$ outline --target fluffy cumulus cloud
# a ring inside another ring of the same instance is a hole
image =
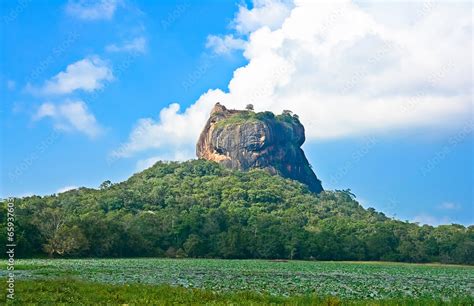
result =
[[[291,1],[265,0],[254,0],[252,9],[250,9],[246,6],[240,6],[232,25],[238,33],[247,34],[256,30],[264,26],[274,30],[279,28],[290,13],[291,9],[293,5]]]
[[[157,120],[150,118],[140,119],[130,134],[128,141],[112,152],[113,158],[129,157],[139,152],[151,149],[171,148],[170,152],[165,152],[165,154],[176,154],[173,152],[184,152],[182,159],[193,158],[194,152],[193,147],[199,132],[203,129],[203,124],[209,115],[209,111],[215,101],[220,101],[218,100],[226,94],[219,90],[213,90],[199,100],[183,112],[180,112],[180,105],[176,103],[171,104],[169,107],[162,109]],[[213,96],[213,98],[208,97]]]
[[[222,37],[214,35],[209,35],[207,38],[206,47],[212,49],[214,53],[221,55],[222,54],[228,54],[234,50],[241,50],[245,49],[245,45],[246,43],[244,39],[236,38],[232,35],[226,35]]]
[[[79,19],[90,21],[95,20],[108,20],[112,19],[119,3],[119,0],[70,0],[66,6],[66,12],[71,15]]]
[[[256,2],[252,8],[240,7],[233,24],[234,36],[223,36],[220,40],[214,39],[221,50],[233,48],[235,38],[246,41],[238,44],[249,63],[235,70],[227,91],[212,89],[203,94],[194,104],[181,111],[177,103],[162,110],[158,119],[140,119],[121,153],[124,157],[151,148],[177,150],[192,148],[212,106],[218,101],[230,108],[242,108],[251,102],[257,111],[266,110],[280,112],[284,109],[290,109],[299,115],[306,128],[308,141],[352,137],[377,133],[395,133],[401,130],[418,131],[422,128],[436,129],[437,132],[456,128],[467,122],[472,117],[472,44],[472,10],[469,4],[455,3],[404,3],[392,4],[375,2],[359,4],[346,1],[310,1],[296,0],[292,3],[266,0]]]
[[[81,90],[89,92],[102,88],[107,81],[113,81],[113,73],[107,62],[96,56],[92,56],[81,60],[71,64],[66,67],[66,70],[59,73],[47,81],[40,87],[35,87],[29,84],[27,86],[27,90],[35,94],[52,95],[61,95],[73,93],[74,91]]]
[[[145,53],[146,51],[146,45],[147,41],[146,41],[145,37],[137,37],[132,40],[128,41],[127,41],[120,45],[115,44],[111,44],[107,46],[106,47],[106,51],[115,53],[118,52],[140,53]]]
[[[38,109],[33,117],[34,120],[40,120],[44,118],[50,118],[53,120],[55,129],[63,131],[75,131],[83,133],[92,138],[99,136],[102,132],[102,127],[98,124],[94,115],[90,113],[85,103],[81,101],[68,100],[60,104],[55,104],[48,102],[43,103]]]

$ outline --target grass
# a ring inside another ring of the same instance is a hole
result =
[[[20,260],[16,261],[16,289],[17,303],[54,303],[69,302],[90,304],[97,303],[143,303],[166,304],[178,303],[191,304],[201,303],[221,305],[231,302],[235,305],[252,304],[324,305],[432,305],[441,304],[474,305],[474,267],[470,266],[411,264],[371,262],[331,262],[297,261],[280,262],[261,260],[166,259],[143,258],[139,259],[42,259]],[[2,268],[0,276],[5,277],[6,271]]]
[[[73,279],[62,279],[60,280],[23,281],[16,282],[16,293],[14,301],[8,301],[9,303],[22,305],[27,303],[44,304],[56,304],[60,303],[75,304],[130,304],[143,305],[148,304],[171,305],[181,304],[220,305],[444,305],[448,303],[440,299],[417,299],[409,298],[378,300],[349,300],[343,301],[334,297],[319,297],[315,295],[310,295],[287,297],[282,297],[246,291],[233,293],[217,293],[210,290],[198,289],[188,289],[181,287],[174,287],[167,285],[161,285],[157,286],[140,284],[122,285],[101,284],[80,281]],[[459,298],[448,302],[452,305],[472,305],[473,300],[468,298]],[[5,298],[3,294],[1,302],[5,304]]]

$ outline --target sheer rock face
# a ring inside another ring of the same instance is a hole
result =
[[[229,168],[245,171],[255,167],[265,169],[271,173],[295,180],[307,185],[312,192],[318,193],[323,190],[321,183],[313,172],[301,147],[305,140],[305,132],[303,126],[296,117],[289,114],[284,114],[277,116],[270,112],[256,113],[252,111],[228,110],[222,104],[216,103],[195,147],[198,158],[215,161]]]

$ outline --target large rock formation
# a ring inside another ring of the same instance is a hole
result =
[[[270,112],[256,113],[250,110],[229,110],[218,102],[212,110],[209,118],[199,138],[196,148],[198,158],[215,161],[227,167],[244,171],[253,168],[263,168],[274,174],[278,174],[284,177],[296,180],[307,185],[312,192],[318,193],[323,190],[321,183],[313,172],[301,147],[305,140],[305,133],[303,125],[299,122],[298,117],[286,111],[281,115],[276,116]]]

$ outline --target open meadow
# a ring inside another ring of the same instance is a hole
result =
[[[42,259],[20,260],[16,262],[16,284],[15,301],[19,303],[32,302],[73,302],[92,303],[103,302],[128,303],[173,303],[244,304],[249,303],[268,304],[272,303],[295,304],[365,304],[447,304],[468,305],[474,303],[474,267],[449,265],[366,262],[269,261],[265,260],[163,259]],[[5,268],[1,273],[5,277]]]

